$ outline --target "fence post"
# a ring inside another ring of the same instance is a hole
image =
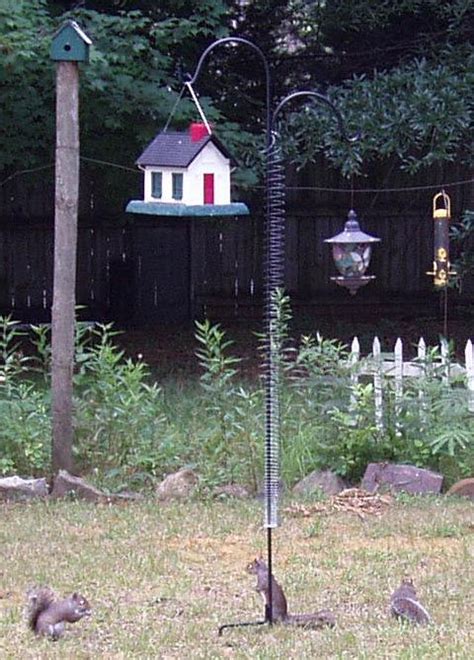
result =
[[[424,431],[426,429],[427,419],[426,409],[427,405],[425,393],[422,383],[418,389],[419,408],[420,418],[420,431]],[[427,375],[426,360],[426,344],[422,336],[419,340],[417,348],[417,360],[422,367],[423,372],[423,376],[425,379]],[[421,383],[425,382],[422,379]]]
[[[374,387],[375,409],[375,421],[376,427],[379,432],[383,432],[384,428],[383,415],[383,386],[382,369],[381,346],[378,337],[375,337],[373,343],[374,376]]]
[[[397,338],[394,349],[395,383],[395,428],[397,436],[401,434],[401,423],[399,418],[402,410],[403,384],[403,347],[401,338]]]
[[[442,375],[441,377],[443,385],[449,386],[449,375],[450,371],[449,362],[449,352],[448,343],[446,339],[442,337],[440,346],[441,350],[441,363],[443,367],[442,370]]]
[[[354,337],[351,344],[351,350],[349,359],[351,368],[350,372],[351,388],[350,403],[350,407],[352,411],[356,412],[357,402],[357,398],[356,391],[358,383],[358,376],[357,365],[360,358],[360,346],[358,338]]]
[[[474,349],[472,341],[469,339],[466,344],[465,351],[465,362],[467,379],[468,397],[468,408],[469,412],[474,413]]]

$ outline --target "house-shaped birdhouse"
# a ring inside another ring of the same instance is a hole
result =
[[[144,200],[132,200],[127,206],[127,212],[169,216],[199,216],[244,215],[249,213],[245,204],[231,202],[231,173],[236,164],[232,156],[224,145],[202,123],[193,123],[187,132],[163,132],[157,135],[140,156],[136,162],[144,174]]]
[[[92,41],[74,20],[68,20],[57,30],[53,37],[51,45],[50,54],[52,60],[60,61],[89,62],[89,49]]]

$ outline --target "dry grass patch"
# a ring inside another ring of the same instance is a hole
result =
[[[219,639],[216,628],[223,623],[261,618],[263,605],[254,590],[254,582],[245,572],[245,564],[266,547],[260,503],[221,502],[159,505],[151,501],[127,506],[95,506],[74,502],[66,502],[1,505],[0,650],[1,658],[314,658],[469,658],[474,644],[473,572],[474,534],[472,503],[443,498],[397,502],[381,516],[361,518],[345,511],[302,518],[287,517],[275,534],[275,574],[284,587],[293,613],[328,607],[335,612],[338,622],[336,629],[317,632],[263,627],[228,631]],[[35,639],[25,627],[22,615],[25,589],[32,583],[45,583],[65,594],[77,588],[89,598],[94,610],[92,618],[69,627],[63,640],[56,643]],[[405,574],[414,576],[422,600],[437,624],[423,628],[404,627],[387,616],[389,594]]]

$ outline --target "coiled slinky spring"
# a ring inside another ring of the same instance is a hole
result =
[[[281,150],[274,135],[267,154],[267,209],[264,242],[265,261],[264,266],[264,285],[265,307],[264,315],[265,327],[265,360],[264,364],[266,421],[265,426],[265,509],[264,524],[266,528],[275,528],[278,524],[278,503],[280,486],[279,463],[280,428],[280,409],[279,400],[280,378],[281,330],[279,319],[279,296],[284,284],[284,243],[285,221],[285,190],[284,171]]]

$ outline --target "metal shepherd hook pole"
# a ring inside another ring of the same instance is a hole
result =
[[[345,137],[342,117],[331,101],[321,94],[311,91],[304,91],[292,93],[283,99],[272,113],[272,84],[269,64],[267,58],[258,46],[246,39],[239,37],[227,37],[214,42],[202,53],[193,75],[187,83],[190,87],[195,84],[204,62],[211,51],[218,46],[226,44],[234,44],[248,46],[257,53],[264,66],[266,91],[266,210],[264,240],[265,263],[264,274],[265,370],[265,488],[264,525],[267,530],[267,559],[269,579],[268,586],[268,597],[264,620],[226,624],[219,627],[219,636],[227,628],[273,624],[272,570],[273,566],[272,531],[278,524],[278,504],[280,484],[279,476],[280,414],[279,390],[280,386],[280,355],[281,329],[279,325],[279,292],[283,289],[284,281],[285,182],[279,136],[274,130],[276,119],[285,104],[297,98],[305,97],[326,105],[335,113],[342,136]]]

